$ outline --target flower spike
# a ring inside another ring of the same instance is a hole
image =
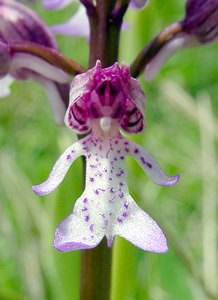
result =
[[[70,102],[65,119],[66,125],[76,132],[90,131],[89,135],[69,147],[61,156],[56,163],[48,179],[43,183],[32,188],[37,195],[45,195],[53,191],[62,181],[73,162],[77,157],[82,155],[86,157],[86,177],[85,190],[77,201],[71,214],[59,224],[55,232],[54,247],[57,251],[65,252],[82,249],[89,249],[98,245],[105,235],[110,248],[113,244],[114,238],[117,234],[143,250],[161,253],[167,251],[167,244],[165,236],[156,222],[138,207],[130,195],[128,190],[127,179],[126,156],[133,156],[150,178],[156,183],[161,185],[170,186],[177,183],[180,176],[168,177],[149,153],[140,146],[124,138],[119,132],[119,128],[136,133],[144,129],[144,113],[145,97],[137,81],[130,76],[129,69],[125,64],[121,67],[117,64],[103,70],[99,60],[95,67],[83,74],[76,76],[71,85]]]

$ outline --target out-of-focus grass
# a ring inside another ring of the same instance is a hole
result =
[[[174,57],[166,64],[157,78],[152,83],[144,83],[142,76],[140,79],[147,97],[146,117],[148,127],[142,135],[131,138],[143,145],[153,154],[169,174],[182,173],[180,184],[171,188],[158,187],[148,179],[132,159],[128,161],[130,190],[137,203],[159,223],[167,235],[169,243],[169,253],[162,255],[146,253],[121,239],[116,239],[113,254],[113,273],[112,300],[183,300],[216,299],[217,267],[217,133],[218,72],[217,45],[202,48],[185,50]],[[64,181],[55,193],[42,198],[36,197],[31,190],[31,185],[39,183],[46,178],[59,154],[76,139],[75,135],[65,128],[61,128],[55,124],[43,91],[36,83],[14,83],[11,96],[0,102],[0,299],[63,300],[78,299],[79,285],[80,255],[79,251],[66,254],[57,253],[52,247],[53,232],[58,222],[69,214],[75,201],[81,192],[82,181],[81,160],[75,163]],[[137,52],[156,34],[172,22],[182,18],[184,2],[153,0],[145,11],[137,12],[128,12],[127,19],[132,25],[131,30],[122,34],[120,61],[131,62]],[[58,37],[63,53],[85,65],[87,61],[87,46],[84,40]],[[38,4],[35,8],[50,24],[55,24],[60,17],[63,21],[70,14],[69,9],[57,13],[45,12]]]

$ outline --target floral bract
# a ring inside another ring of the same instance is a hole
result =
[[[66,252],[74,250],[94,248],[106,236],[110,248],[116,235],[121,236],[135,245],[145,250],[162,253],[167,250],[166,238],[156,222],[147,214],[139,208],[129,193],[127,182],[126,156],[131,156],[137,161],[148,176],[157,184],[165,186],[175,185],[180,176],[168,177],[149,153],[140,146],[124,138],[120,132],[120,128],[129,133],[138,133],[144,129],[144,114],[145,98],[138,82],[130,76],[129,69],[125,64],[121,67],[116,64],[103,70],[99,61],[94,68],[81,75],[76,76],[71,87],[70,102],[65,119],[65,124],[77,133],[90,132],[88,136],[78,141],[67,149],[57,161],[48,179],[41,184],[33,187],[33,191],[39,195],[46,195],[53,191],[62,181],[75,159],[82,155],[86,157],[86,179],[85,190],[77,201],[72,212],[57,228],[55,234],[54,247],[59,251]]]

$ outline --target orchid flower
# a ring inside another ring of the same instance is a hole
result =
[[[88,41],[90,33],[89,23],[85,8],[83,5],[80,5],[78,9],[71,19],[66,22],[61,24],[56,25],[52,27],[51,28],[52,32],[56,34],[67,35],[79,37],[85,37]],[[74,2],[78,2],[80,1],[72,0],[45,0],[42,2],[44,7],[49,10],[58,10],[64,8],[70,4]],[[141,9],[145,7],[148,3],[148,0],[131,0],[130,3],[130,7],[136,9]],[[129,24],[123,22],[122,29],[125,30],[129,29]]]
[[[132,134],[141,132],[145,126],[144,119],[145,97],[137,80],[130,76],[129,68],[125,65],[119,67],[117,63],[108,68],[102,69],[100,61],[97,61],[95,67],[84,73],[75,77],[71,85],[70,102],[65,117],[65,124],[75,132],[81,134],[90,133],[85,137],[67,148],[57,161],[48,179],[40,185],[33,186],[33,191],[40,196],[48,194],[55,190],[62,181],[73,162],[80,156],[86,156],[86,179],[85,190],[75,204],[73,212],[58,226],[55,233],[54,246],[58,251],[66,252],[74,250],[92,248],[98,245],[105,235],[110,248],[116,235],[121,236],[135,245],[145,250],[160,253],[167,251],[167,244],[165,236],[155,221],[141,209],[137,205],[129,193],[127,179],[126,157],[131,156],[136,160],[148,176],[157,184],[165,186],[172,186],[178,181],[179,176],[168,177],[149,153],[139,145],[123,137],[119,130]]]
[[[62,98],[63,96],[61,90],[68,81],[68,75],[60,69],[38,57],[25,52],[15,51],[11,47],[16,43],[23,43],[24,47],[28,42],[35,43],[34,46],[36,49],[36,45],[42,45],[51,49],[58,49],[55,39],[47,27],[35,13],[23,5],[12,0],[0,0],[0,79],[0,97],[5,97],[10,93],[9,88],[14,79],[23,81],[24,80],[34,79],[35,80],[45,87],[46,92],[56,119],[59,123],[63,123],[64,116],[66,109]]]
[[[218,0],[188,0],[186,4],[186,15],[183,21],[174,24],[166,28],[164,32],[171,31],[175,28],[180,26],[181,30],[171,38],[167,42],[160,50],[150,62],[146,67],[145,72],[145,79],[149,81],[153,79],[157,74],[164,63],[175,53],[180,50],[184,48],[208,44],[216,42],[218,37]]]

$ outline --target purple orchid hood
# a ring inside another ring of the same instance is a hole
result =
[[[83,74],[76,76],[71,86],[69,107],[68,107],[65,119],[65,124],[77,133],[86,133],[91,130],[93,120],[105,117],[110,118],[120,124],[120,126],[126,133],[140,133],[145,127],[144,121],[145,97],[143,92],[136,79],[131,78],[129,69],[125,64],[120,68],[118,64],[115,64],[107,69],[102,69],[100,61],[98,61],[95,67]]]
[[[167,251],[167,244],[166,239],[162,231],[155,221],[141,209],[137,205],[129,193],[127,182],[126,156],[131,156],[138,162],[149,178],[157,184],[165,186],[172,186],[178,181],[179,176],[168,177],[149,153],[139,145],[129,141],[120,134],[119,128],[131,133],[139,133],[144,127],[144,112],[145,98],[138,82],[130,76],[128,67],[124,64],[120,68],[117,63],[103,70],[98,60],[95,67],[83,74],[75,77],[71,86],[70,101],[69,107],[66,113],[65,122],[73,131],[83,133],[89,130],[89,135],[70,146],[60,157],[54,166],[50,175],[46,181],[39,185],[33,187],[33,191],[40,196],[48,194],[55,190],[62,181],[73,162],[80,156],[86,156],[86,179],[85,190],[76,202],[72,213],[62,222],[58,226],[55,233],[54,246],[58,251],[65,252],[81,249],[88,249],[97,246],[106,235],[109,248],[113,245],[114,238],[117,234],[144,250],[160,253]]]
[[[218,37],[218,0],[188,0],[186,4],[186,15],[183,21],[174,24],[170,26],[167,30],[172,29],[177,26],[181,26],[182,30],[168,41],[166,43],[160,50],[157,54],[146,67],[145,72],[145,79],[149,81],[153,79],[157,74],[164,63],[174,54],[184,48],[197,46],[216,42]]]
[[[61,92],[68,81],[68,75],[60,69],[38,57],[25,52],[17,52],[12,50],[12,46],[16,43],[20,43],[24,45],[29,42],[51,48],[57,50],[58,48],[55,39],[50,31],[47,27],[35,13],[23,5],[12,0],[0,0],[0,77],[1,79],[0,83],[3,88],[1,88],[0,96],[6,97],[9,93],[9,88],[5,88],[6,83],[9,85],[12,83],[12,78],[19,80],[26,80],[33,79],[35,80],[44,86],[53,111],[56,118],[59,123],[63,123],[63,119],[65,111],[65,106],[62,97],[63,96]],[[9,76],[10,80],[4,76]]]

